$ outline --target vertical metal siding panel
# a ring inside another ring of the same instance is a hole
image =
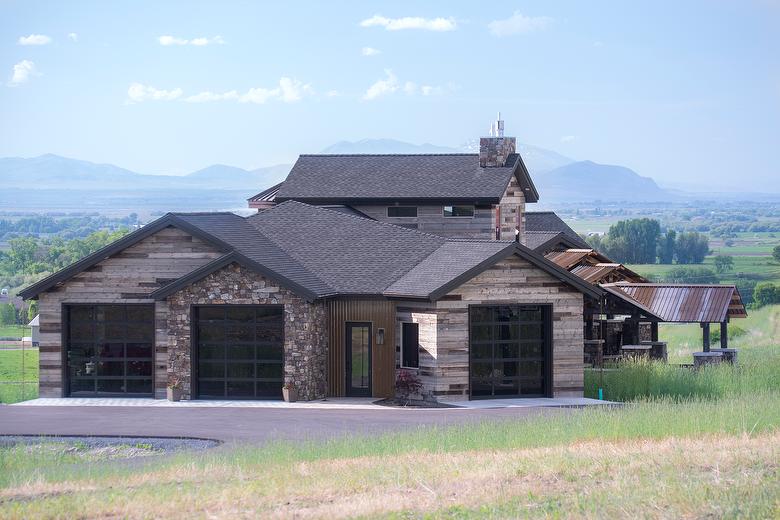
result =
[[[372,394],[376,397],[388,397],[393,395],[395,380],[395,303],[387,301],[335,300],[329,303],[329,325],[328,382],[329,396],[344,396],[346,391],[345,378],[346,380],[345,364],[346,322],[352,321],[372,323]],[[379,328],[385,328],[385,339],[383,345],[376,345],[376,335]]]

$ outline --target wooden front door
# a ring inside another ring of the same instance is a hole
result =
[[[353,397],[363,396],[368,397],[372,396],[371,375],[371,362],[372,338],[371,323],[365,322],[346,322],[346,343],[345,353],[346,379],[346,395]]]

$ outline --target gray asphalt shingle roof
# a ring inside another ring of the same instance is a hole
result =
[[[276,201],[295,200],[312,203],[341,202],[370,199],[376,201],[438,199],[479,201],[485,203],[495,203],[500,200],[515,170],[529,200],[535,201],[538,196],[518,154],[510,154],[506,167],[480,168],[478,154],[390,154],[386,155],[301,155],[298,159],[276,195]]]
[[[445,243],[446,239],[412,230],[297,202],[289,201],[246,219],[250,224],[282,250],[327,283],[338,294],[382,294],[384,289]]]
[[[564,221],[555,213],[551,211],[543,211],[541,212],[526,212],[525,228],[526,232],[549,232],[562,233],[572,240],[579,248],[589,248],[590,246]],[[553,237],[551,235],[548,239]]]
[[[153,298],[160,299],[234,261],[258,271],[310,300],[339,295],[399,296],[435,299],[505,256],[516,254],[591,296],[596,289],[527,248],[512,242],[449,239],[390,224],[293,201],[289,201],[247,218],[228,213],[196,213],[168,214],[96,253],[26,289],[22,295],[26,298],[34,297],[108,257],[168,226],[176,226],[213,244],[224,255],[154,292]]]
[[[425,297],[436,292],[453,280],[465,274],[496,255],[515,247],[515,242],[495,241],[473,241],[449,240],[415,266],[385,290],[384,294],[388,296],[402,296]]]

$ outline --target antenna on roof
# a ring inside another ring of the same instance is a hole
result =
[[[496,121],[491,125],[490,132],[490,137],[504,137],[504,122],[501,118],[500,112],[498,112]]]

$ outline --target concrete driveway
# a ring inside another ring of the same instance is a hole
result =
[[[207,408],[189,407],[173,408],[102,406],[98,407],[76,406],[0,406],[0,434],[61,435],[105,435],[187,437],[214,439],[230,442],[244,442],[259,443],[274,439],[304,440],[333,438],[353,434],[372,434],[428,426],[443,426],[486,421],[498,421],[529,418],[541,414],[577,413],[577,410],[563,408],[439,409],[347,409]]]

